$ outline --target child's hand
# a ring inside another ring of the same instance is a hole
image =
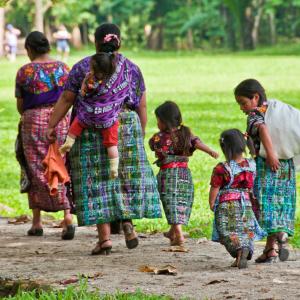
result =
[[[211,150],[209,154],[210,156],[216,159],[219,157],[219,154],[216,152],[212,150]]]
[[[214,212],[214,207],[215,203],[213,202],[214,203],[209,203],[211,211]]]
[[[276,172],[279,168],[280,167],[280,163],[277,157],[275,156],[277,155],[268,155],[266,159],[267,164],[268,164],[273,172]]]

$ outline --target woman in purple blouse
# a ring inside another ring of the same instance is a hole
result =
[[[42,165],[42,161],[46,156],[49,146],[49,142],[47,138],[47,125],[55,104],[63,90],[63,86],[67,79],[69,71],[68,66],[62,62],[53,60],[49,57],[50,47],[49,42],[42,32],[34,31],[28,35],[25,42],[25,46],[29,58],[31,62],[21,67],[17,72],[16,81],[15,97],[17,98],[17,109],[21,116],[21,128],[22,144],[30,181],[30,186],[28,191],[29,206],[33,213],[33,219],[32,226],[28,231],[28,235],[35,236],[39,236],[43,235],[43,231],[41,217],[41,210],[52,212],[64,210],[64,227],[62,235],[62,239],[73,239],[75,229],[72,223],[72,217],[70,213],[70,204],[66,195],[66,189],[64,185],[59,185],[57,196],[50,196],[49,190]],[[55,131],[58,143],[61,145],[64,141],[68,130],[69,119],[66,115],[58,124]]]
[[[122,108],[118,115],[119,127],[119,138],[118,147],[120,160],[119,167],[119,178],[111,180],[109,174],[109,161],[105,147],[103,146],[101,133],[95,128],[85,128],[81,135],[76,141],[69,154],[71,179],[79,227],[81,226],[97,224],[99,240],[91,254],[107,254],[111,252],[112,244],[110,237],[110,222],[122,220],[126,246],[130,249],[137,247],[138,243],[137,235],[133,228],[131,219],[150,218],[161,218],[161,212],[156,181],[145,152],[143,137],[147,120],[145,89],[143,77],[139,68],[129,60],[117,52],[121,44],[120,31],[116,25],[107,23],[97,27],[95,34],[95,44],[97,52],[115,53],[116,72],[105,83],[100,85],[92,96],[104,99],[105,107],[96,108],[90,111],[86,116],[82,114],[80,100],[80,88],[85,76],[90,70],[90,57],[86,57],[73,66],[63,92],[50,119],[48,131],[49,140],[54,140],[54,131],[58,123],[73,105],[73,116],[80,113],[83,118],[91,118],[90,114],[101,117],[102,112],[118,110],[120,101]],[[90,100],[86,101],[87,106]]]

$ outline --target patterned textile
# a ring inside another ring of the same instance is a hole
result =
[[[158,186],[160,197],[168,223],[169,224],[182,224],[187,225],[189,220],[193,203],[194,197],[194,189],[191,172],[188,168],[175,167],[177,168],[173,168],[161,169],[160,170],[157,176]],[[162,164],[167,164],[171,162],[179,162],[188,161],[188,158],[183,156],[168,155],[164,160]]]
[[[280,169],[276,172],[272,172],[270,168],[266,164],[266,160],[259,156],[256,159],[257,176],[255,180],[254,193],[259,201],[261,212],[261,216],[259,221],[261,226],[269,235],[278,232],[287,232],[291,237],[294,233],[294,227],[296,204],[296,185],[294,164],[292,159],[286,160],[280,160]]]
[[[53,107],[42,107],[40,108],[30,109],[25,111],[22,116],[22,127],[21,129],[24,152],[28,167],[31,184],[28,194],[29,204],[30,209],[38,208],[45,211],[53,212],[70,208],[69,202],[66,196],[66,187],[61,185],[59,187],[58,192],[58,196],[52,198],[49,194],[49,190],[46,179],[44,175],[44,169],[42,165],[42,160],[46,157],[49,145],[46,135],[50,116],[53,110]],[[69,121],[69,117],[67,116],[59,123],[56,129],[56,134],[59,145],[63,144],[65,140],[68,128]]]
[[[77,94],[77,98],[75,104],[76,114],[81,123],[85,124],[89,127],[106,128],[111,127],[118,117],[118,113],[123,105],[125,104],[132,109],[134,109],[138,107],[142,95],[145,90],[144,80],[138,67],[126,58],[120,54],[118,54],[116,71],[109,80],[109,81],[104,84],[100,84],[94,93],[85,97],[79,92],[86,75],[90,70],[90,57],[85,58],[73,66],[69,77],[64,89],[69,90]]]
[[[82,133],[81,137],[77,139],[69,154],[74,199],[76,204],[76,208],[79,226],[97,224],[107,223],[115,220],[149,218],[157,218],[161,217],[161,212],[156,181],[148,161],[144,147],[141,127],[138,115],[133,111],[122,111],[119,116],[119,154],[120,158],[119,169],[119,178],[115,180],[109,179],[109,163],[106,150],[103,145],[100,131],[89,129],[85,129]]]
[[[172,133],[165,131],[161,131],[153,135],[153,136],[149,141],[150,150],[155,151],[156,156],[159,160],[163,160],[167,155],[183,155],[183,150],[180,144],[180,142],[177,136],[178,129],[174,129]],[[192,136],[190,143],[190,157],[196,149],[195,146],[196,141],[200,140],[197,136]],[[179,145],[179,146],[174,144],[176,140]]]
[[[252,187],[255,174],[255,163],[252,159],[247,159],[246,163],[239,164],[233,160],[228,163],[226,161],[223,165],[226,170],[223,174],[228,174],[230,179],[226,184],[220,185],[220,190],[217,197],[214,208],[215,216],[213,236],[213,241],[218,241],[223,244],[232,257],[237,257],[237,251],[242,248],[248,248],[250,252],[249,259],[251,259],[254,248],[253,241],[263,238],[265,234],[259,226],[254,214],[249,196],[250,189],[244,187]],[[214,187],[217,187],[216,182],[213,178],[220,176],[219,165],[214,170],[215,173],[218,169],[218,174],[212,174],[212,182]],[[228,197],[227,201],[220,202],[220,200],[223,196],[232,194],[236,195],[233,200]],[[245,173],[252,173],[254,176],[245,176]],[[240,181],[236,179],[241,177],[244,176],[244,180]],[[239,199],[235,199],[237,194],[240,194]],[[237,185],[233,187],[233,182]],[[248,180],[251,182],[246,182]]]
[[[62,91],[62,87],[66,81],[68,76],[69,70],[68,66],[60,61],[51,62],[37,63],[33,62],[25,65],[19,69],[17,73],[16,80],[15,97],[23,99],[23,110],[37,107],[42,105],[49,104],[53,103],[57,101]]]

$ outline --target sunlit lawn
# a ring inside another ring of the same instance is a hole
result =
[[[148,123],[145,143],[150,162],[154,162],[154,155],[150,152],[147,142],[150,137],[157,129],[153,109],[165,100],[171,99],[178,103],[182,111],[185,124],[191,127],[193,133],[197,135],[206,143],[220,152],[218,138],[222,130],[235,127],[244,130],[246,120],[236,104],[233,95],[233,88],[243,79],[252,77],[260,80],[265,87],[269,98],[278,98],[300,108],[300,58],[296,56],[265,56],[245,54],[219,54],[211,55],[195,52],[190,55],[185,54],[167,53],[158,54],[125,52],[125,54],[139,65],[143,72],[147,87],[148,113]],[[14,156],[14,143],[19,116],[15,108],[14,91],[14,80],[17,69],[27,61],[27,57],[20,57],[15,64],[11,64],[4,60],[0,60],[0,145],[1,149],[0,166],[0,202],[14,209],[14,212],[0,211],[0,215],[15,215],[23,213],[29,213],[26,196],[19,193],[19,168]],[[205,236],[210,237],[212,214],[209,210],[208,201],[208,194],[210,177],[213,167],[218,162],[203,153],[197,152],[191,159],[189,165],[192,171],[195,187],[195,201],[189,226],[185,230],[192,233],[196,236]],[[136,222],[138,230],[150,231],[166,229],[167,224],[164,218],[160,220],[144,220]],[[71,65],[88,53],[78,52],[70,57],[69,64]],[[300,214],[298,209],[297,214],[297,238],[292,241],[300,247],[300,236],[299,232]],[[299,193],[300,176],[298,174],[298,182],[297,187]]]

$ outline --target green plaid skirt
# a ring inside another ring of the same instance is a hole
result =
[[[216,209],[215,213],[216,227],[219,234],[220,243],[223,244],[232,257],[237,258],[237,251],[242,248],[248,248],[250,252],[249,260],[250,259],[254,250],[254,239],[256,234],[255,221],[255,217],[250,200],[245,200],[244,207],[244,213],[243,211],[241,201],[225,201],[219,204]]]
[[[287,232],[291,237],[294,233],[294,227],[296,204],[296,188],[295,169],[293,159],[285,160],[280,160],[280,169],[276,172],[272,172],[270,168],[266,164],[266,160],[261,157],[256,157],[256,168],[257,172],[255,181],[254,190],[255,195],[259,201],[261,212],[259,222],[261,226],[269,235],[278,232]]]
[[[93,129],[85,129],[82,133],[81,137],[77,138],[69,156],[72,182],[72,191],[76,206],[76,212],[79,226],[105,223],[117,220],[128,219],[153,218],[161,218],[161,212],[157,184],[152,170],[147,158],[144,146],[142,131],[138,115],[133,111],[122,111],[119,116],[119,142],[118,146],[120,159],[119,168],[119,178],[114,180],[109,179],[109,163],[107,152],[102,143],[101,132]]]
[[[160,197],[168,223],[169,224],[182,224],[187,225],[190,217],[194,198],[194,189],[191,172],[188,168],[169,168],[160,170],[157,176],[158,186]],[[185,157],[172,156],[168,156],[164,161],[165,164],[174,161],[174,162],[183,161],[181,160],[188,161]]]

